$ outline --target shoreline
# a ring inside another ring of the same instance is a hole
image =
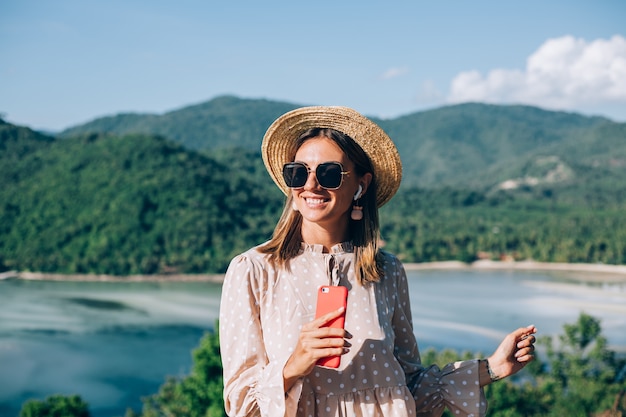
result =
[[[466,263],[459,261],[449,261],[418,263],[403,263],[406,271],[433,270],[496,270],[564,272],[573,278],[584,280],[593,280],[619,282],[626,282],[626,265],[589,264],[577,263],[555,263],[528,261],[501,261],[479,260],[472,263]],[[62,274],[21,271],[8,271],[0,273],[0,280],[13,279],[36,281],[63,281],[86,282],[199,282],[222,283],[224,278],[224,274],[173,274],[116,276],[104,274]]]
[[[591,264],[579,263],[558,263],[527,261],[503,261],[479,260],[472,263],[466,263],[459,261],[448,261],[424,263],[407,263],[403,265],[407,271],[431,270],[474,270],[478,271],[483,270],[534,271],[557,272],[567,273],[569,277],[581,280],[594,281],[626,282],[626,265]]]
[[[224,274],[182,274],[140,275],[118,276],[103,274],[67,274],[47,273],[23,271],[7,271],[0,274],[0,281],[4,280],[13,279],[29,281],[59,281],[82,282],[127,282],[131,283],[144,282],[200,282],[223,283]]]

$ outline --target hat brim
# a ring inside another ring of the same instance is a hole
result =
[[[399,188],[402,176],[402,165],[398,151],[391,139],[378,125],[354,110],[346,107],[332,106],[313,106],[296,109],[281,116],[270,126],[264,136],[261,149],[264,163],[271,177],[286,196],[290,190],[286,185],[282,176],[282,170],[285,163],[290,162],[293,145],[299,136],[306,131],[313,128],[331,128],[350,136],[363,150],[369,158],[373,166],[373,172],[377,185],[377,192],[376,201],[379,208],[389,201]]]

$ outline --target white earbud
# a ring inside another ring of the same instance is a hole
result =
[[[361,196],[363,189],[362,185],[359,185],[359,186],[358,190],[354,196],[354,199],[355,201],[359,199]]]

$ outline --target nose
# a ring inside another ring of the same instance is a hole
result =
[[[307,180],[303,188],[306,190],[313,190],[321,188],[317,180],[316,174],[316,170],[314,169],[309,169]]]

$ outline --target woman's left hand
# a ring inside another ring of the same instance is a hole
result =
[[[537,331],[536,326],[532,325],[527,327],[518,329],[507,335],[493,354],[488,359],[489,365],[494,374],[500,379],[513,375],[519,371],[534,359],[534,344],[536,340],[534,335]]]

